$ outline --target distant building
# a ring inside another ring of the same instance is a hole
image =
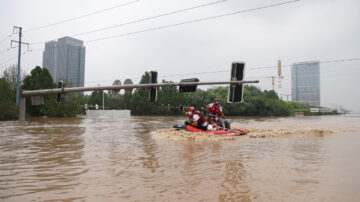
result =
[[[56,82],[55,80],[56,76],[56,72],[57,54],[56,41],[50,41],[45,44],[45,50],[43,53],[43,67],[45,67],[48,69],[54,80],[54,82]]]
[[[313,106],[320,106],[320,79],[319,62],[317,61],[310,62],[294,63],[291,70],[292,90],[292,101]]]
[[[58,82],[60,80],[64,80],[67,86],[78,87],[84,87],[85,69],[85,48],[83,45],[83,41],[74,38],[68,37],[59,38],[58,41],[50,41],[45,44],[45,49],[43,53],[43,67],[48,69],[54,80],[54,82]]]

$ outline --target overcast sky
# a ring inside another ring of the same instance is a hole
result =
[[[226,0],[208,6],[158,18],[89,34],[74,37],[83,40],[86,48],[85,86],[109,85],[118,78],[122,82],[129,77],[136,83],[145,71],[155,70],[159,71],[159,80],[165,79],[174,81],[195,76],[202,81],[218,81],[229,80],[229,72],[189,75],[176,75],[194,73],[230,70],[231,63],[235,61],[244,61],[246,65],[245,79],[260,79],[258,86],[262,89],[272,89],[270,76],[277,76],[277,68],[271,68],[255,70],[252,68],[276,66],[278,58],[282,60],[282,64],[287,65],[298,62],[318,60],[326,61],[355,58],[360,58],[360,0],[305,0],[274,7],[156,30],[92,42],[91,40],[130,33],[153,28],[275,4],[287,1],[285,0]],[[99,0],[0,0],[0,41],[11,34],[14,26],[22,26],[24,30],[23,40],[30,43],[43,42],[132,21],[161,14],[219,1],[215,0]],[[360,112],[360,60],[343,62],[320,64],[321,102],[323,106],[340,105],[348,109]],[[44,43],[30,45],[31,52],[23,54],[21,67],[28,73],[36,66],[41,66]],[[6,50],[10,45],[10,39],[18,40],[17,35],[0,42],[0,73],[11,64],[16,64],[17,49]],[[280,94],[291,94],[290,67],[283,67],[283,78],[280,89],[277,80],[275,90]],[[86,17],[41,29],[30,31],[33,28],[84,15],[127,3],[127,5]],[[26,51],[25,45],[22,50]]]

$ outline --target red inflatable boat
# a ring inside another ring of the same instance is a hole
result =
[[[197,128],[190,125],[174,125],[174,129],[175,128],[178,130],[184,130],[192,132],[201,132],[208,133],[221,136],[237,136],[246,135],[247,132],[245,130],[239,129],[229,129],[225,130],[211,131],[205,131]]]

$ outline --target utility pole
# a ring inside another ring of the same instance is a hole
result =
[[[272,80],[272,90],[276,91],[275,90],[275,79],[281,79],[285,78],[281,75],[282,73],[281,67],[282,68],[281,64],[281,60],[278,60],[277,64],[278,70],[278,76],[270,76],[266,78],[271,78]]]
[[[21,59],[21,45],[24,44],[29,46],[29,43],[25,43],[21,41],[22,37],[22,27],[20,27],[14,26],[13,31],[14,33],[15,29],[20,30],[18,31],[19,35],[19,41],[11,40],[11,47],[13,42],[16,43],[18,43],[18,65],[17,78],[17,82],[16,99],[16,104],[19,105],[20,91],[20,75],[21,67],[20,69]]]
[[[265,78],[271,78],[272,80],[272,90],[275,90],[275,79],[282,79],[285,77],[281,76],[270,76]]]
[[[286,96],[287,100],[287,102],[290,100],[288,99],[289,97],[290,96],[293,94],[279,94],[285,96]]]

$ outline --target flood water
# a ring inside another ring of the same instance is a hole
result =
[[[185,117],[135,117],[114,119],[105,117],[95,118],[32,118],[22,123],[16,121],[0,122],[0,201],[161,201],[360,201],[360,116],[336,116],[269,118],[230,118],[233,127],[246,128],[249,132],[246,136],[236,137],[217,137],[209,135],[175,131],[170,128],[175,123],[180,123]]]

